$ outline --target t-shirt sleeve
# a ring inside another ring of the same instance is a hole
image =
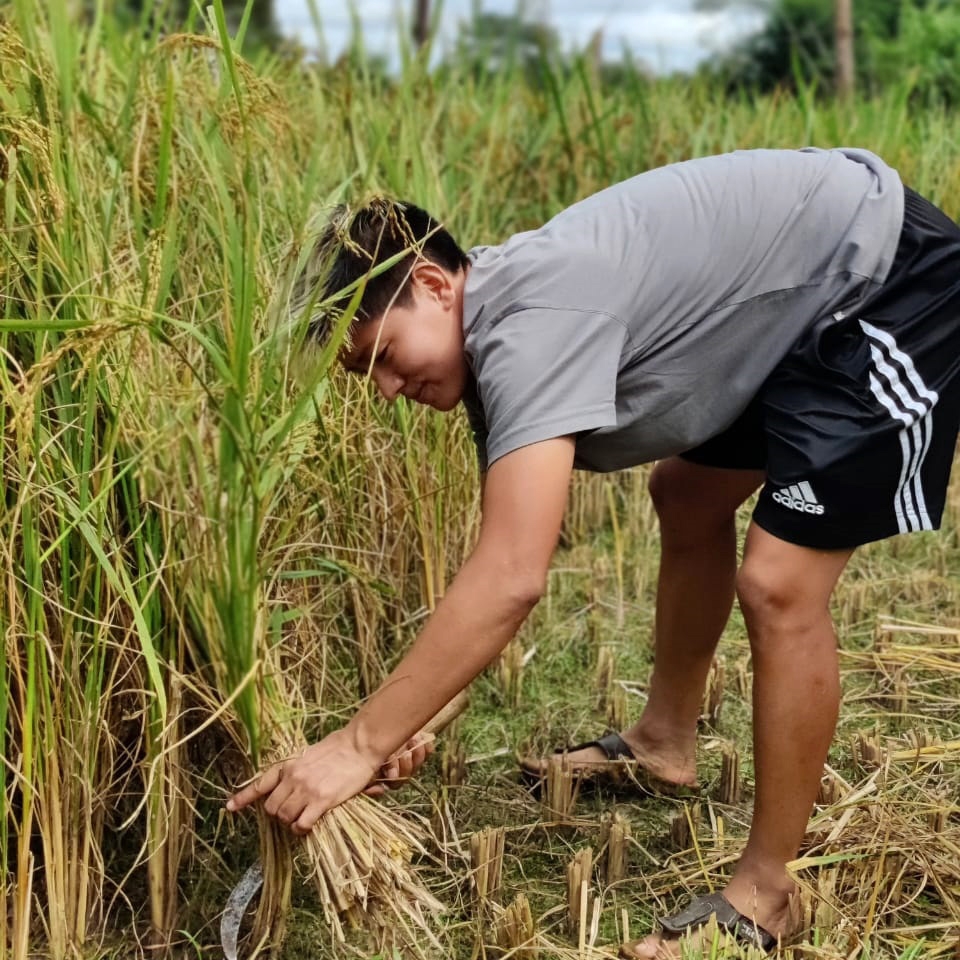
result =
[[[515,449],[548,439],[616,425],[616,379],[627,328],[613,315],[571,309],[538,307],[517,311],[492,324],[478,347],[475,360],[477,390],[486,428],[484,469]]]

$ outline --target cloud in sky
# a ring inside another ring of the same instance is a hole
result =
[[[603,31],[603,49],[606,57],[617,60],[625,48],[652,68],[663,71],[691,69],[701,60],[761,26],[763,16],[756,11],[734,10],[707,12],[693,10],[693,0],[595,0],[588,6],[581,0],[527,0],[525,8],[540,15],[556,28],[565,49],[582,49],[598,29]],[[367,50],[395,59],[400,20],[410,16],[412,0],[355,0],[354,7],[361,23]],[[328,55],[335,58],[346,46],[351,32],[350,8],[346,0],[316,0]],[[295,36],[307,47],[317,46],[307,0],[274,0],[278,24],[285,33]],[[441,28],[441,48],[452,46],[460,22],[470,17],[471,0],[445,0]],[[484,0],[481,7],[488,12],[514,13],[517,0]]]

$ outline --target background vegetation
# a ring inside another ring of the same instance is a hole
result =
[[[339,724],[400,653],[469,549],[478,524],[474,459],[463,418],[377,402],[366,384],[348,383],[285,317],[288,282],[319,204],[380,189],[436,210],[466,245],[497,241],[612,181],[669,161],[742,147],[856,144],[876,150],[955,217],[960,211],[960,125],[938,96],[921,99],[912,75],[881,83],[849,106],[832,104],[803,70],[767,94],[707,78],[658,80],[627,64],[608,73],[589,57],[502,63],[493,73],[474,62],[429,69],[429,50],[405,49],[399,75],[372,69],[359,47],[332,70],[248,42],[253,7],[230,22],[220,4],[192,16],[192,36],[161,29],[151,9],[121,15],[107,6],[16,1],[0,7],[0,425],[2,429],[0,721],[0,863],[4,867],[0,941],[7,956],[217,956],[217,912],[243,868],[259,854],[288,879],[265,890],[259,925],[282,956],[370,955],[360,932],[348,945],[333,944],[293,866],[293,847],[267,823],[223,817],[221,803],[234,786],[286,745]],[[437,924],[445,956],[476,956],[495,940],[497,907],[472,904],[468,834],[488,824],[508,827],[502,903],[528,893],[545,956],[584,953],[564,927],[566,862],[587,842],[600,849],[599,819],[616,799],[633,829],[630,878],[608,885],[596,871],[597,944],[616,942],[626,910],[636,933],[691,887],[718,882],[743,840],[749,807],[748,648],[736,621],[726,644],[724,709],[703,737],[705,791],[698,804],[602,794],[582,801],[576,822],[560,826],[516,783],[511,752],[527,737],[549,745],[621,720],[643,694],[656,559],[655,530],[640,470],[610,478],[578,478],[549,594],[499,668],[478,683],[471,713],[447,740],[439,769],[396,799],[406,815],[431,817],[440,839],[424,876],[451,910]],[[860,553],[838,596],[848,708],[799,875],[807,892],[812,956],[949,956],[958,941],[960,833],[958,810],[958,494],[954,484],[944,533],[877,545]],[[734,747],[743,755],[743,796],[719,800],[719,756]],[[926,624],[928,634],[880,625],[890,616]],[[296,906],[286,941],[280,921]]]
[[[960,8],[950,0],[854,0],[853,7],[854,47],[858,88],[874,93],[894,87],[909,87],[914,98],[922,103],[937,102],[957,103],[960,68]],[[837,0],[698,0],[698,6],[705,9],[742,6],[759,7],[768,12],[764,28],[740,42],[734,50],[704,66],[704,70],[734,87],[769,90],[779,86],[813,85],[826,92],[833,88],[836,53],[835,17]]]

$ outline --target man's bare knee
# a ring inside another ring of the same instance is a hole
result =
[[[800,637],[821,626],[825,618],[830,619],[826,603],[819,597],[813,597],[791,577],[784,577],[758,564],[747,561],[741,567],[736,576],[736,594],[750,635],[751,645],[757,653],[757,648],[789,636]]]
[[[747,534],[743,561],[736,577],[736,592],[750,635],[751,645],[756,653],[759,646],[816,635],[825,638],[833,637],[833,626],[829,608],[830,600],[837,581],[853,551],[848,549],[826,551],[792,544],[752,524]]]
[[[745,617],[749,621],[765,623],[777,619],[790,612],[798,600],[795,586],[755,564],[745,562],[739,569],[736,580],[737,597]]]
[[[727,533],[742,502],[747,499],[762,480],[762,474],[758,474],[706,467],[676,458],[658,462],[650,476],[648,487],[663,533],[694,543]]]

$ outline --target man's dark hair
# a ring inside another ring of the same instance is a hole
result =
[[[339,204],[328,216],[298,274],[291,296],[291,311],[296,315],[310,309],[310,333],[322,345],[329,340],[337,320],[352,299],[357,281],[368,277],[355,317],[361,322],[381,317],[391,304],[408,305],[411,300],[409,278],[417,258],[429,260],[453,274],[469,265],[466,255],[443,225],[420,207],[408,202],[376,197],[355,208]],[[374,268],[406,251],[393,265],[373,275]]]

